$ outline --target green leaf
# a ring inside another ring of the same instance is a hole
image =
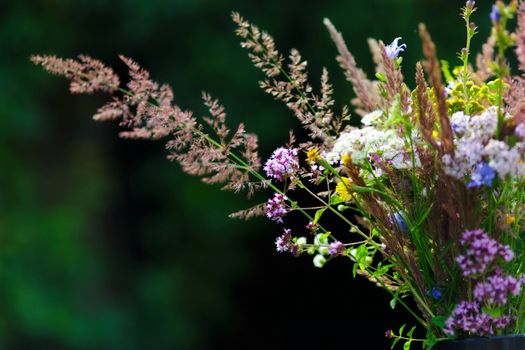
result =
[[[396,303],[397,305],[397,300],[398,300],[401,289],[402,288],[398,288],[394,294],[393,298],[390,302],[390,305],[392,309],[395,309]]]
[[[390,302],[390,306],[392,309],[396,309],[395,308],[397,302],[397,299],[395,298],[393,298]]]
[[[379,72],[377,73],[375,74],[377,75],[375,75],[378,80],[384,83],[388,82],[387,81],[387,80],[384,74],[383,74]]]
[[[412,338],[412,336],[416,328],[416,326],[413,326],[409,331],[407,334],[407,337]]]
[[[445,78],[447,82],[455,80],[452,75],[450,71],[450,69],[449,62],[445,60],[440,60],[441,66],[442,71]]]
[[[321,217],[324,212],[325,212],[326,208],[322,208],[318,210],[317,210],[314,217],[313,223],[316,224],[317,224],[317,223]]]
[[[323,236],[320,236],[320,240],[323,241],[327,240],[328,238],[331,234],[331,232],[327,232],[325,233],[321,235]]]
[[[401,338],[395,338],[392,344],[391,349],[393,349],[397,343],[400,339]]]
[[[497,318],[502,316],[503,315],[503,311],[502,308],[491,308],[483,307],[482,309],[483,313],[489,314],[491,316]]]
[[[430,213],[433,208],[433,204],[432,204],[428,206],[428,207],[423,214],[419,219],[417,225],[418,227],[424,223],[428,217]]]
[[[447,317],[440,315],[442,316],[435,316],[431,319],[431,323],[440,328],[443,328],[447,319]]]
[[[339,195],[332,195],[330,199],[330,204],[333,205],[337,205],[345,202],[344,201]]]
[[[406,326],[406,324],[404,324],[400,327],[399,332],[399,336],[402,336],[403,334],[403,332]]]
[[[403,350],[409,350],[411,345],[411,341],[412,342],[410,339],[409,341],[405,342],[403,348]]]
[[[431,349],[437,342],[437,341],[434,336],[434,338],[427,338],[423,343],[423,349]]]

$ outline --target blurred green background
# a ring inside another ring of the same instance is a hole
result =
[[[44,53],[70,57],[85,52],[123,70],[116,54],[130,55],[150,71],[155,81],[171,83],[178,103],[201,114],[200,90],[206,90],[226,104],[232,127],[243,120],[249,130],[260,135],[262,157],[287,141],[288,129],[299,127],[286,108],[258,89],[257,81],[262,77],[239,46],[228,15],[233,9],[272,34],[283,53],[295,46],[308,61],[311,77],[316,82],[323,66],[330,70],[339,107],[353,95],[334,59],[336,52],[321,22],[327,16],[342,31],[360,66],[374,72],[365,40],[371,36],[388,42],[400,35],[408,45],[403,69],[410,82],[421,53],[416,27],[419,22],[426,22],[437,44],[440,57],[453,61],[464,40],[463,24],[458,13],[464,1],[438,0],[331,0],[265,0],[0,0],[0,299],[0,349],[222,349],[236,345],[249,349],[269,349],[350,346],[365,337],[371,348],[385,348],[384,331],[410,321],[403,312],[389,310],[387,294],[361,279],[352,280],[349,263],[334,261],[321,270],[314,268],[309,257],[296,259],[275,253],[273,242],[281,227],[263,219],[244,222],[227,219],[227,214],[250,205],[243,197],[222,192],[182,173],[177,165],[166,161],[162,142],[129,141],[117,139],[118,126],[93,122],[90,117],[105,100],[104,96],[70,96],[65,80],[48,75],[28,62],[29,54]],[[476,20],[481,30],[473,46],[478,49],[487,36],[490,1],[480,2]],[[263,193],[253,203],[266,200]]]

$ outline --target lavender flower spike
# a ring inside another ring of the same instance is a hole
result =
[[[388,57],[392,60],[398,57],[399,54],[404,51],[407,47],[407,45],[405,44],[398,45],[399,40],[403,39],[400,37],[396,37],[391,44],[386,46],[385,49]]]

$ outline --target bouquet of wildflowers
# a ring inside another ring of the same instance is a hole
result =
[[[493,26],[490,36],[472,65],[470,45],[478,30],[470,18],[476,10],[474,0],[468,0],[462,10],[466,31],[466,46],[460,51],[458,64],[438,59],[436,48],[424,25],[418,27],[425,59],[416,65],[416,87],[405,85],[402,70],[402,53],[407,48],[398,37],[389,45],[370,39],[369,44],[377,67],[375,79],[370,80],[358,66],[340,34],[328,19],[325,24],[339,52],[337,60],[356,93],[351,105],[359,120],[350,120],[350,107],[334,110],[333,90],[327,71],[323,69],[319,91],[314,91],[308,80],[305,61],[297,50],[290,50],[288,64],[270,35],[233,13],[236,31],[255,66],[266,75],[260,83],[263,90],[286,105],[309,133],[310,139],[298,144],[291,132],[289,143],[276,149],[264,163],[259,159],[257,136],[246,132],[242,123],[232,132],[226,124],[224,107],[207,93],[202,96],[210,114],[201,120],[174,103],[170,86],[157,84],[132,58],[120,57],[129,70],[130,80],[124,87],[112,69],[94,58],[63,59],[52,56],[33,56],[32,61],[49,71],[69,78],[71,93],[107,92],[113,98],[96,112],[94,120],[119,120],[124,138],[167,139],[168,158],[177,161],[185,172],[202,177],[206,183],[222,183],[225,190],[246,191],[250,195],[261,188],[270,192],[268,201],[232,215],[241,218],[263,215],[283,226],[275,242],[277,251],[294,255],[311,255],[315,266],[321,268],[332,259],[345,258],[353,265],[354,275],[361,275],[390,293],[392,307],[399,305],[406,308],[426,333],[424,339],[413,338],[415,327],[386,332],[394,342],[403,341],[406,349],[417,340],[428,348],[441,340],[459,337],[525,333],[525,296],[523,292],[525,253],[522,229],[525,217],[525,2],[495,3],[490,14]],[[300,215],[304,223],[302,230],[294,232],[284,224],[294,212]],[[521,74],[513,75],[506,59],[508,49],[514,49]],[[517,28],[513,33],[507,24],[517,16]],[[330,228],[334,218],[345,224]],[[301,191],[312,198],[303,204]]]

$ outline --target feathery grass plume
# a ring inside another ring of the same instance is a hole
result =
[[[525,1],[521,0],[519,6],[519,10],[517,16],[517,27],[515,33],[516,46],[515,51],[521,73],[521,76],[515,76],[506,80],[510,87],[506,92],[505,96],[506,108],[506,112],[510,114],[513,118],[513,124],[517,125],[525,121],[525,101],[523,97],[525,96]]]
[[[419,26],[419,33],[423,46],[423,52],[426,59],[424,62],[424,67],[427,73],[437,101],[440,126],[440,133],[441,149],[442,153],[453,155],[454,153],[453,135],[449,117],[444,87],[442,83],[441,71],[439,61],[437,57],[435,45],[425,26],[422,22]]]
[[[404,82],[404,78],[402,74],[399,66],[388,54],[385,46],[383,42],[380,42],[381,58],[384,75],[386,82],[385,90],[387,94],[385,104],[388,107],[392,106],[399,95],[402,113],[407,113],[410,106],[410,94]]]
[[[525,78],[517,76],[510,79],[505,80],[511,87],[505,92],[506,112],[513,117],[512,118],[514,126],[519,124],[525,122]]]
[[[372,58],[375,65],[375,69],[376,73],[380,73],[384,74],[384,69],[382,65],[382,54],[381,47],[379,41],[373,38],[368,38],[367,41]]]
[[[426,83],[422,66],[419,61],[416,66],[416,83],[417,85],[416,92],[418,111],[418,118],[419,128],[424,138],[434,149],[438,150],[439,146],[434,138],[433,134],[435,123],[435,111],[429,95],[428,87]]]
[[[515,33],[516,47],[515,52],[516,50],[516,56],[518,60],[519,64],[519,68],[521,72],[525,73],[525,1],[521,0],[519,5],[519,9],[517,17],[517,27]]]
[[[29,58],[34,63],[42,66],[49,72],[56,75],[64,76],[71,80],[70,89],[71,93],[92,93],[98,91],[112,93],[119,88],[120,82],[118,77],[111,68],[107,67],[100,61],[85,55],[79,55],[78,60],[70,59],[63,59],[50,55],[34,55]]]
[[[267,93],[273,96],[276,100],[284,102],[310,133],[311,137],[321,139],[327,148],[331,146],[334,138],[338,136],[343,127],[344,122],[348,120],[347,110],[335,117],[331,107],[335,104],[332,98],[332,88],[328,80],[328,72],[324,68],[321,78],[321,96],[314,94],[312,86],[308,83],[307,66],[307,61],[303,60],[298,50],[290,49],[288,71],[283,66],[284,58],[276,48],[273,38],[265,31],[261,32],[257,26],[251,24],[236,13],[232,14],[232,19],[237,26],[236,33],[243,40],[240,46],[250,51],[249,57],[256,67],[262,70],[267,79],[260,81],[260,87]]]
[[[329,19],[325,18],[324,23],[328,30],[330,35],[338,50],[339,54],[336,58],[344,72],[347,80],[352,83],[353,89],[357,97],[356,103],[353,104],[356,108],[356,113],[358,113],[362,116],[377,109],[379,104],[379,93],[374,83],[367,79],[366,75],[362,69],[358,68],[354,57],[348,49],[341,33],[337,31],[335,27]]]
[[[265,215],[266,211],[266,203],[260,203],[253,207],[235,212],[230,214],[229,216],[230,218],[248,220],[255,217],[260,217]]]
[[[442,168],[438,166],[435,187],[435,195],[436,203],[430,221],[432,235],[435,240],[442,243],[454,240],[458,240],[462,232],[469,227],[475,227],[475,210],[471,204],[474,199],[473,191],[468,191],[464,183],[445,174]],[[441,156],[448,155],[454,158],[454,138],[449,115],[444,87],[442,83],[441,71],[434,44],[424,24],[419,24],[419,32],[423,47],[423,52],[426,59],[423,64],[429,78],[437,103],[437,111],[440,129],[440,142],[437,148]],[[450,255],[444,259],[452,266],[454,262]]]
[[[262,185],[261,181],[250,182],[250,175],[261,167],[261,163],[257,151],[257,136],[245,132],[244,127],[241,123],[235,133],[230,136],[230,131],[226,126],[224,108],[208,94],[203,94],[204,103],[208,108],[210,116],[204,118],[206,125],[219,137],[217,142],[205,133],[205,125],[199,123],[190,111],[185,111],[173,103],[173,93],[168,85],[159,85],[151,79],[149,73],[130,58],[119,56],[129,69],[130,80],[127,85],[128,90],[118,89],[119,78],[111,70],[99,61],[86,56],[80,56],[78,61],[71,59],[62,59],[52,56],[33,56],[32,61],[52,73],[64,76],[71,80],[71,91],[77,93],[89,93],[99,90],[112,94],[112,100],[98,110],[94,117],[95,120],[108,120],[119,119],[124,130],[119,135],[124,138],[147,139],[158,139],[168,137],[166,147],[169,151],[168,158],[177,161],[186,173],[198,176],[206,183],[224,183],[223,189],[239,191],[247,188],[249,196]],[[239,152],[240,157],[233,154],[234,150]]]

